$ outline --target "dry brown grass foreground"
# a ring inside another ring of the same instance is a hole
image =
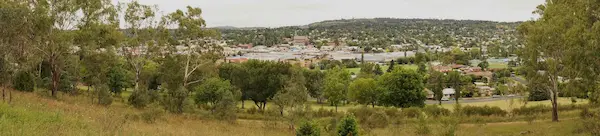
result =
[[[57,99],[48,98],[32,93],[26,93],[14,91],[14,98],[10,105],[0,101],[0,135],[175,135],[179,136],[188,135],[213,136],[272,136],[293,135],[294,131],[288,129],[286,125],[275,122],[271,122],[248,120],[239,120],[232,122],[219,121],[186,114],[180,115],[166,114],[159,119],[154,123],[147,123],[141,120],[134,120],[127,117],[140,114],[145,111],[135,109],[121,102],[115,101],[112,106],[106,107],[92,104],[90,97],[62,95]]]
[[[15,96],[12,105],[0,102],[0,135],[120,135],[172,135],[183,136],[187,135],[210,136],[277,136],[294,135],[294,131],[289,129],[285,123],[271,121],[249,120],[238,120],[234,122],[219,121],[198,115],[188,114],[178,115],[166,114],[154,123],[147,123],[139,119],[132,119],[131,115],[141,115],[148,110],[138,110],[127,105],[120,100],[115,100],[112,106],[106,107],[92,104],[90,98],[83,95],[77,96],[62,95],[57,99],[48,98],[34,93],[24,93],[14,91]],[[551,122],[547,119],[536,121],[531,124],[523,121],[473,124],[460,124],[456,130],[456,135],[465,136],[485,136],[528,135],[560,136],[565,135],[586,135],[582,133],[575,133],[581,124],[578,118],[564,118],[560,123]],[[410,135],[418,135],[415,131],[417,126],[414,122],[395,125],[391,125],[386,128],[372,130],[368,132],[362,131],[361,134],[366,135],[387,136]],[[427,125],[431,131],[428,135],[443,135],[447,128],[438,123],[432,123]],[[578,114],[574,112],[567,112],[562,115]],[[323,132],[326,136],[329,133]]]

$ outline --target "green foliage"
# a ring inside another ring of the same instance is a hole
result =
[[[111,104],[112,104],[113,100],[112,95],[111,95],[109,87],[106,85],[100,85],[94,88],[98,100],[98,104],[102,105],[107,106]]]
[[[162,109],[158,107],[149,106],[152,107],[145,110],[143,111],[145,112],[140,113],[140,116],[143,121],[150,124],[154,123],[159,119],[165,114],[165,111]]]
[[[214,109],[217,118],[223,120],[229,120],[231,121],[236,119],[237,117],[237,113],[236,100],[237,100],[232,93],[233,92],[225,92],[220,101],[217,102],[215,106],[216,108]]]
[[[156,93],[152,93],[156,91],[157,90],[153,90],[139,89],[141,90],[133,91],[132,93],[129,97],[128,99],[128,103],[136,108],[144,108],[149,104],[154,101],[153,97],[155,98],[159,96],[154,96],[152,95],[157,95]]]
[[[326,74],[323,87],[324,95],[327,99],[330,104],[336,107],[336,111],[337,111],[337,107],[343,103],[340,103],[344,100],[346,100],[347,88],[350,81],[350,76],[348,72],[339,67],[336,67],[332,69],[327,71]]]
[[[190,104],[186,102],[188,98],[188,91],[186,90],[182,87],[178,88],[180,89],[170,90],[166,90],[167,94],[164,96],[163,97],[161,102],[167,111],[171,112],[172,113],[180,114],[184,112],[184,109],[185,107],[190,105]]]
[[[415,71],[399,68],[391,72],[387,73],[382,76],[378,78],[378,84],[385,90],[382,97],[381,102],[380,100],[381,105],[400,107],[410,107],[414,106],[421,107],[425,105],[424,102],[426,98],[425,94],[423,93],[424,87],[423,81],[423,76]]]
[[[217,109],[217,105],[221,100],[226,99],[236,99],[234,98],[233,98],[233,92],[234,90],[229,82],[230,81],[219,79],[221,78],[210,78],[202,83],[202,84],[195,89],[195,95],[194,99],[197,104],[205,104],[207,103],[211,105],[213,111],[216,107]],[[226,98],[228,97],[232,97],[232,98]]]
[[[319,70],[303,70],[305,81],[306,79],[305,86],[307,88],[308,92],[311,97],[319,99],[322,98],[323,93],[322,88],[324,78],[325,74]]]
[[[352,115],[348,115],[341,119],[337,126],[337,132],[338,136],[358,136],[359,134],[358,132],[359,128],[358,124],[354,116]]]
[[[388,66],[387,72],[392,72],[394,69],[394,67],[396,63],[393,61],[395,60],[391,60],[390,63],[389,68]]]
[[[29,72],[21,71],[17,73],[13,81],[13,86],[16,90],[23,91],[31,92],[34,90],[35,84],[33,77]]]
[[[383,92],[383,90],[378,87],[377,86],[377,81],[371,78],[360,78],[362,79],[357,79],[352,82],[349,86],[348,88],[349,92],[348,94],[351,101],[355,101],[361,104],[375,106],[380,97]]]
[[[550,98],[549,92],[541,88],[537,88],[534,84],[534,86],[529,87],[529,96],[527,97],[528,101],[540,101],[549,100]]]
[[[320,129],[316,123],[314,122],[313,122],[306,121],[302,123],[296,131],[296,136],[318,136],[322,135],[319,133],[321,132]]]
[[[427,80],[427,85],[428,89],[432,91],[434,93],[434,97],[441,105],[441,100],[443,96],[443,92],[442,91],[445,87],[445,77],[443,73],[437,71],[431,70],[430,70],[428,79]]]
[[[117,67],[111,67],[107,74],[108,78],[108,85],[110,88],[110,90],[112,93],[120,95],[123,90],[127,87],[129,86],[128,80],[129,81],[131,81],[129,77],[128,76],[127,71],[119,66],[115,66]]]
[[[481,62],[478,64],[478,68],[479,67],[483,70],[487,70],[489,67],[489,62],[488,64],[487,60],[485,60]]]
[[[461,115],[462,114],[463,114],[467,116],[479,115],[480,116],[503,116],[507,115],[507,112],[498,107],[491,107],[486,105],[486,106],[481,107],[475,106],[465,106],[460,108]]]
[[[511,112],[512,114],[517,115],[532,115],[534,116],[539,114],[546,113],[551,111],[551,108],[547,106],[543,105],[537,105],[535,106],[525,106],[518,108],[513,109]]]

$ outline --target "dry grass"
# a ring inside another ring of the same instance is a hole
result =
[[[94,105],[89,98],[82,95],[78,96],[60,95],[58,99],[47,98],[34,93],[28,93],[14,92],[15,98],[11,105],[0,103],[0,135],[130,135],[186,135],[219,136],[223,135],[232,136],[275,136],[294,135],[294,131],[288,128],[286,122],[258,120],[245,120],[239,119],[233,122],[219,121],[204,117],[199,114],[186,114],[180,115],[166,114],[162,116],[154,123],[146,123],[139,119],[132,119],[132,117],[145,111],[133,108],[120,101],[116,101],[109,107]],[[540,116],[540,120],[530,124],[524,121],[493,123],[469,124],[460,124],[455,135],[476,136],[511,135],[521,135],[521,132],[526,132],[530,135],[582,135],[575,132],[579,121],[576,117],[578,112],[561,112],[562,121],[557,123],[549,122],[549,115]],[[407,135],[416,135],[414,131],[416,123],[408,121],[397,125],[391,125],[386,128],[361,132],[366,135],[388,136]],[[446,129],[435,119],[428,119],[428,123],[432,131],[430,135],[440,135]],[[350,105],[340,109],[344,110],[354,106]],[[320,108],[320,105],[316,105],[312,108]],[[247,107],[254,106],[248,102]],[[333,108],[330,106],[323,106],[327,108]]]

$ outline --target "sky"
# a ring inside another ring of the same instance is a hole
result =
[[[206,21],[208,27],[226,26],[243,27],[272,27],[305,25],[316,22],[327,20],[361,18],[374,18],[379,17],[402,18],[450,19],[484,20],[510,22],[530,20],[535,17],[532,13],[536,6],[544,3],[545,0],[138,0],[141,4],[157,5],[164,14],[180,9],[185,9],[186,6],[199,7],[203,10],[203,17]],[[131,0],[113,0],[113,2],[128,2]]]

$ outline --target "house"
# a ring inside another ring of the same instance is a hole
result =
[[[455,89],[451,88],[446,88],[442,90],[443,96],[443,97],[447,98],[451,99],[450,98],[454,97],[455,93],[456,93]]]
[[[334,46],[321,46],[320,50],[323,51],[332,51],[334,48]]]
[[[292,40],[293,40],[293,45],[297,45],[304,46],[308,45],[310,41],[308,37],[309,36],[294,36]]]
[[[452,71],[452,67],[448,66],[436,65],[437,66],[433,66],[433,68],[435,71],[442,72],[448,72]]]
[[[226,60],[227,63],[242,63],[248,61],[248,58],[244,57],[237,56],[235,57],[227,57]]]
[[[237,47],[244,49],[250,49],[254,46],[251,44],[239,44],[241,45],[237,45]]]
[[[425,87],[425,91],[427,94],[426,98],[429,99],[435,99],[434,94],[434,92],[426,88]]]

